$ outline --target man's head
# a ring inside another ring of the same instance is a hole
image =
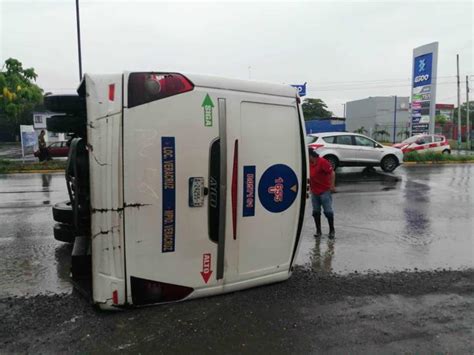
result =
[[[313,148],[308,148],[308,152],[309,160],[311,164],[315,163],[319,155],[316,151],[317,150],[311,149]]]

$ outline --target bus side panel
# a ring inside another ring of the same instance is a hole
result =
[[[238,225],[239,257],[239,273],[241,278],[252,278],[286,269],[288,272],[295,245],[300,210],[301,194],[305,192],[305,182],[301,181],[302,171],[302,156],[299,118],[295,99],[281,99],[274,104],[259,102],[241,102],[241,141],[239,169],[241,173],[248,169],[255,170],[253,184],[254,190],[253,207],[246,209],[246,215],[241,206],[239,211]],[[247,186],[243,186],[239,194],[240,206],[246,205]],[[263,195],[267,196],[267,200],[264,204],[259,193],[260,186],[266,182],[268,186],[262,190]],[[274,176],[265,172],[270,169],[282,166],[283,170],[276,172]],[[279,194],[278,188],[285,188],[284,193]],[[282,205],[288,205],[285,209],[280,211]],[[244,185],[245,181],[239,182]]]
[[[93,301],[106,308],[126,302],[125,293],[123,247],[123,182],[121,145],[122,137],[122,112],[111,114],[121,102],[121,96],[109,96],[115,100],[110,102],[110,107],[104,106],[104,91],[108,96],[111,84],[121,94],[121,75],[113,78],[86,78],[87,101],[88,119],[88,140],[90,175],[91,209],[92,270]]]

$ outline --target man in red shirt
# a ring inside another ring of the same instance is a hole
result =
[[[330,231],[328,236],[331,240],[335,237],[334,220],[334,212],[332,206],[332,196],[331,192],[335,192],[335,173],[330,163],[326,159],[319,157],[316,151],[309,147],[310,175],[311,199],[313,210],[312,214],[316,225],[316,232],[315,237],[319,237],[322,235],[321,226],[321,207],[322,207],[329,224]]]

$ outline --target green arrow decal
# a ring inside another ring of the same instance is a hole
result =
[[[201,106],[203,107],[204,111],[204,125],[207,127],[211,127],[213,124],[213,109],[214,105],[211,98],[207,93],[206,96]]]

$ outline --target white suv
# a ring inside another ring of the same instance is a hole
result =
[[[309,146],[317,151],[320,156],[326,158],[332,165],[334,169],[340,166],[365,166],[369,167],[380,166],[386,172],[391,172],[397,167],[403,163],[403,154],[400,149],[384,146],[368,137],[360,134],[345,132],[326,132],[322,133],[309,134],[306,141]]]

